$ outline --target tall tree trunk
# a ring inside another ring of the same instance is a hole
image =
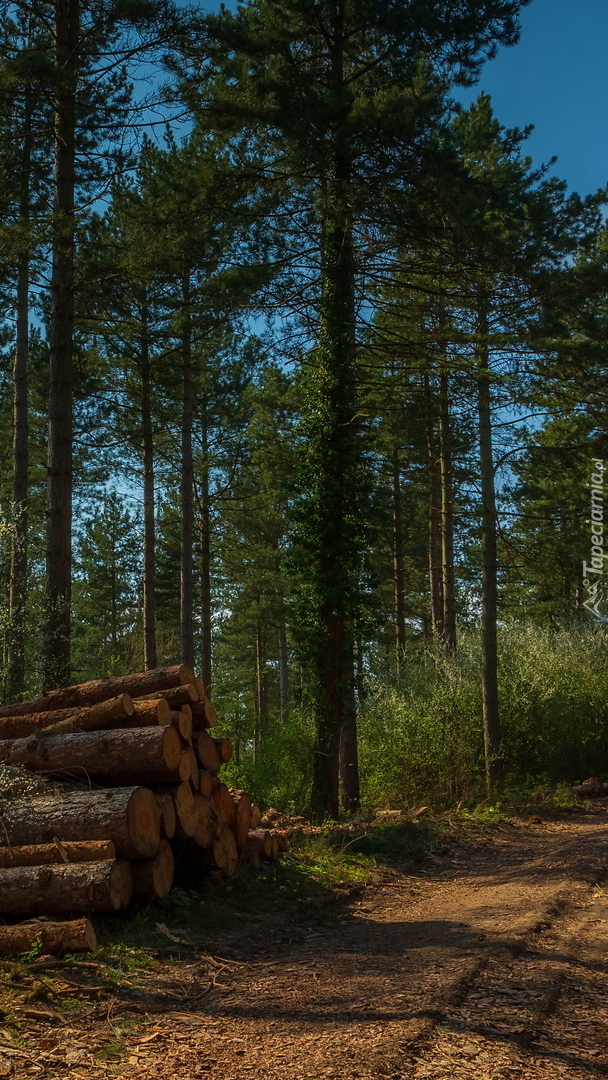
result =
[[[151,401],[152,395],[148,324],[148,305],[146,297],[142,307],[141,365],[142,397],[143,494],[144,520],[143,595],[143,628],[144,668],[148,670],[158,667],[156,635],[156,576],[155,561],[156,551],[154,450]]]
[[[264,653],[264,643],[261,617],[259,612],[256,617],[255,632],[255,667],[256,689],[256,713],[257,717],[256,750],[263,755],[263,748],[268,729],[268,702],[266,669]]]
[[[401,489],[400,460],[399,449],[394,448],[392,458],[393,516],[393,569],[396,646],[396,672],[398,679],[402,674],[406,643],[405,605],[404,548],[403,525]]]
[[[279,708],[280,720],[282,724],[286,723],[289,717],[289,680],[288,657],[287,632],[283,599],[281,597],[278,631],[278,653],[279,675]]]
[[[501,776],[501,731],[499,713],[497,676],[497,517],[492,443],[490,366],[488,336],[488,319],[485,304],[481,301],[478,313],[478,354],[477,379],[482,510],[482,613],[481,624],[482,646],[482,703],[487,787],[490,791]]]
[[[181,658],[183,663],[192,665],[194,660],[193,605],[193,464],[192,439],[193,405],[192,345],[190,271],[188,267],[184,273],[182,285],[183,316],[182,337],[182,416],[181,439],[181,547],[180,592]]]
[[[11,554],[6,691],[8,701],[15,701],[23,695],[25,688],[25,632],[28,560],[28,503],[29,435],[28,387],[30,253],[28,249],[20,254],[17,272],[17,299],[16,344],[13,371],[13,531],[11,541]],[[30,215],[31,122],[31,108],[29,95],[26,88],[24,106],[23,147],[21,165],[19,218],[27,231]]]
[[[347,740],[349,746],[356,744],[356,717],[352,684],[354,675],[352,618],[356,587],[356,570],[350,521],[354,514],[356,479],[355,413],[354,261],[351,214],[348,196],[347,171],[344,162],[338,161],[336,176],[328,186],[323,229],[321,327],[319,350],[319,413],[316,514],[318,523],[316,579],[316,593],[319,598],[319,630],[315,653],[316,710],[317,724],[313,761],[312,803],[314,815],[336,817],[339,811],[339,749],[341,740]]]
[[[340,730],[340,767],[342,790],[342,804],[346,813],[354,813],[360,808],[360,787],[359,778],[357,730],[356,723],[351,722],[351,717],[356,718],[355,681],[352,677],[348,715]]]
[[[202,407],[202,451],[201,474],[201,490],[200,565],[201,643],[201,676],[208,695],[211,696],[212,676],[212,644],[211,577],[211,508],[210,495],[207,396],[205,391]]]
[[[453,491],[450,429],[448,376],[444,365],[442,365],[439,378],[439,454],[440,476],[440,522],[441,542],[442,622],[443,640],[448,654],[453,655],[456,650],[456,606],[453,543]]]
[[[441,570],[441,537],[440,516],[441,492],[439,459],[436,432],[436,408],[428,378],[424,377],[427,414],[427,448],[429,471],[428,563],[431,600],[431,616],[434,635],[442,640],[444,627],[443,616],[443,594]]]
[[[49,418],[46,585],[46,617],[44,651],[44,680],[47,688],[69,684],[70,678],[70,629],[72,543],[71,539],[72,513],[73,371],[74,281],[74,208],[76,97],[79,27],[79,0],[55,0],[56,64],[57,82],[54,127],[55,162],[55,209],[53,223],[53,259],[51,285],[49,376]]]

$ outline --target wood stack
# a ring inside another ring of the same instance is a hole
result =
[[[80,789],[25,798],[0,799],[0,913],[52,916],[56,914],[84,915],[126,909],[134,898],[146,901],[167,895],[178,871],[186,869],[190,879],[214,867],[232,875],[240,859],[276,858],[279,840],[259,829],[260,815],[247,792],[230,790],[220,779],[221,766],[233,756],[230,739],[211,735],[218,718],[202,684],[188,665],[176,665],[146,672],[95,681],[53,691],[39,700],[0,706],[0,765],[15,765],[71,783],[81,781]],[[79,926],[82,939],[90,940],[90,930]],[[47,928],[45,940],[54,934]]]

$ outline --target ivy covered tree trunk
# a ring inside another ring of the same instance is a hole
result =
[[[74,216],[76,93],[80,10],[78,0],[57,0],[55,7],[55,73],[57,84],[55,99],[54,141],[55,149],[55,204],[53,222],[53,258],[51,287],[49,374],[49,416],[46,585],[46,616],[44,654],[44,681],[47,688],[70,684],[70,626],[72,547],[73,339],[74,315]]]
[[[478,313],[478,353],[477,380],[482,507],[482,607],[481,624],[482,646],[482,703],[487,787],[490,791],[501,776],[501,730],[499,712],[497,675],[497,515],[492,442],[490,365],[488,341],[488,314],[482,300]]]

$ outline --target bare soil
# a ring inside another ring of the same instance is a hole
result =
[[[95,983],[95,964],[54,967],[33,960],[26,979],[15,982],[13,1008],[5,1029],[0,1015],[0,1078],[112,1078],[116,1080],[199,1080],[295,1080],[316,1078],[418,1080],[491,1080],[608,1077],[608,828],[608,812],[598,808],[550,820],[522,819],[504,823],[487,838],[455,836],[445,854],[395,872],[335,907],[325,925],[294,911],[281,913],[218,942],[213,956],[193,951],[113,988]],[[35,984],[43,970],[56,972],[52,994]],[[15,1023],[23,1040],[16,1046]]]

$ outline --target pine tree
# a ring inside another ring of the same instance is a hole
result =
[[[285,6],[259,1],[231,16],[226,10],[205,20],[201,56],[206,59],[186,87],[200,123],[218,122],[229,128],[246,128],[262,140],[271,166],[280,157],[289,171],[290,191],[306,195],[320,242],[315,278],[318,300],[314,373],[309,383],[306,416],[310,486],[306,548],[309,567],[310,591],[305,619],[314,669],[317,730],[313,792],[316,813],[335,815],[339,810],[338,764],[341,733],[354,748],[354,622],[357,603],[358,537],[354,524],[363,510],[357,501],[359,441],[355,368],[357,328],[355,228],[377,191],[408,183],[430,125],[441,113],[444,92],[453,77],[474,78],[486,50],[516,39],[518,3],[492,2],[427,9],[416,3],[303,0]],[[356,769],[353,761],[345,801],[350,809],[359,801]]]

